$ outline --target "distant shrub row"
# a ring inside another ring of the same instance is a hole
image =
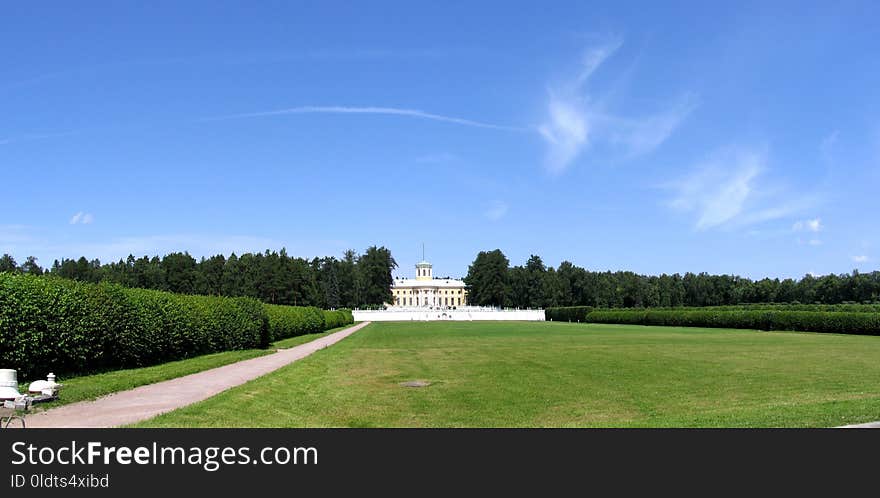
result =
[[[825,311],[753,310],[693,310],[689,308],[680,308],[675,310],[639,310],[627,309],[597,310],[587,314],[586,321],[596,323],[628,324],[691,327],[756,329],[761,330],[784,330],[849,334],[880,335],[880,313]]]
[[[766,303],[762,304],[749,304],[717,306],[695,307],[661,307],[649,308],[652,310],[685,310],[694,311],[698,310],[731,311],[754,310],[797,311],[832,312],[880,313],[880,305],[876,304],[861,304],[853,303],[831,304],[799,304],[777,303]]]
[[[273,339],[319,331],[353,322],[347,310],[324,312],[318,309],[265,305],[255,299],[174,294],[160,291],[127,288],[113,284],[90,284],[65,279],[5,273],[0,273],[0,368],[15,368],[21,380],[43,376],[50,371],[61,374],[78,374],[96,371],[140,367],[220,351],[266,347]]]
[[[663,307],[641,308],[622,308],[618,309],[596,308],[587,306],[553,307],[545,309],[545,320],[583,322],[587,314],[594,310],[599,311],[607,311],[611,310],[620,311],[712,311],[798,311],[825,312],[880,313],[880,305],[874,304],[860,304],[854,303],[832,304],[767,303],[749,304],[699,307]]]
[[[277,340],[301,335],[315,333],[353,323],[353,318],[350,310],[324,310],[314,307],[302,307],[266,304],[265,308],[268,316],[271,340]]]
[[[594,308],[589,306],[572,306],[570,307],[554,307],[545,309],[545,319],[549,321],[578,322],[585,322],[587,314],[594,310]]]

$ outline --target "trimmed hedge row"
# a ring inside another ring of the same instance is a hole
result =
[[[586,314],[594,310],[605,311],[690,311],[795,311],[830,312],[880,313],[880,305],[874,304],[843,303],[839,304],[802,304],[780,303],[758,303],[750,304],[692,307],[662,307],[640,308],[596,308],[588,306],[553,307],[545,309],[545,320],[562,321],[583,321]]]
[[[270,336],[273,341],[295,336],[320,332],[324,330],[324,316],[322,310],[316,307],[289,306],[266,304],[265,308],[269,319]]]
[[[586,321],[596,323],[607,323],[691,327],[756,329],[761,330],[789,330],[847,334],[880,335],[880,313],[756,310],[729,311],[680,309],[676,310],[625,310],[615,309],[594,311],[587,315]]]
[[[0,366],[18,370],[21,379],[44,375],[49,371],[65,374],[83,373],[101,370],[139,367],[225,350],[265,347],[270,343],[268,317],[262,303],[254,299],[182,295],[152,290],[126,288],[115,284],[91,284],[56,278],[0,273]]]
[[[353,317],[350,310],[322,310],[316,307],[302,307],[266,304],[265,308],[268,315],[270,335],[273,341],[301,335],[315,333],[353,323]]]
[[[350,309],[340,309],[338,310],[324,310],[324,330],[340,327],[354,323],[353,315]]]
[[[553,307],[545,309],[545,320],[550,321],[575,322],[584,322],[586,319],[586,315],[595,309],[589,306],[572,306],[570,307]]]
[[[654,307],[649,310],[667,311],[676,311],[680,310],[697,311],[738,311],[761,310],[788,311],[840,312],[880,313],[880,305],[872,304],[858,304],[854,303],[838,304],[800,304],[778,303],[764,303],[762,304],[748,304],[715,306],[695,307]]]
[[[321,331],[353,323],[352,313],[348,310],[323,311],[317,308],[268,305],[255,299],[174,294],[160,291],[128,288],[109,283],[93,284],[57,278],[5,273],[0,273],[0,367],[17,369],[20,379],[41,377],[50,371],[63,375],[80,374],[98,371],[140,367],[221,351],[267,347],[273,340]]]

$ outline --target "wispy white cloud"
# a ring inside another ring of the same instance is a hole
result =
[[[814,218],[816,219],[801,220],[794,223],[791,229],[796,232],[802,231],[817,232],[821,231],[824,227],[821,222],[821,218]]]
[[[546,166],[552,173],[559,173],[565,170],[586,150],[596,143],[603,143],[623,151],[623,155],[628,158],[648,153],[666,141],[697,106],[696,96],[688,94],[680,98],[669,108],[655,114],[638,117],[625,117],[606,112],[586,89],[587,83],[604,62],[615,54],[622,45],[623,39],[614,37],[602,44],[589,48],[585,53],[575,76],[551,88],[548,93],[545,118],[537,128],[547,147]]]
[[[94,220],[94,216],[90,213],[85,213],[81,211],[78,212],[70,219],[69,224],[73,225],[78,224],[91,224]]]
[[[624,41],[622,37],[615,36],[610,38],[603,43],[589,48],[585,51],[581,60],[581,65],[580,70],[574,82],[574,88],[571,89],[576,91],[581,89],[596,70],[621,47]]]
[[[857,255],[851,257],[851,260],[856,263],[864,263],[869,261],[871,259],[866,255]]]
[[[613,38],[605,43],[587,49],[581,61],[580,67],[575,77],[558,85],[557,88],[549,90],[545,120],[537,127],[548,148],[545,164],[552,173],[559,173],[566,169],[589,144],[590,128],[590,102],[584,88],[588,80],[599,67],[620,48],[623,39]]]
[[[495,221],[499,220],[507,214],[509,206],[505,202],[501,201],[493,201],[488,207],[485,211],[484,215],[487,219],[491,221]]]
[[[718,226],[730,222],[743,213],[746,203],[754,189],[754,181],[764,167],[764,156],[755,152],[737,151],[731,158],[727,152],[724,157],[716,157],[698,167],[693,173],[672,185],[678,190],[676,197],[671,200],[670,206],[677,210],[697,213],[696,228],[702,230]]]
[[[546,160],[547,167],[550,171],[556,173],[563,171],[579,155],[581,151],[588,143],[589,130],[587,117],[576,101],[551,95],[548,105],[548,119],[537,128],[549,147]]]
[[[657,114],[644,117],[639,119],[623,118],[611,119],[608,124],[607,137],[612,144],[623,146],[628,156],[636,156],[648,153],[661,145],[674,133],[685,119],[697,106],[697,97],[691,94],[683,96],[668,109]]]
[[[241,119],[300,114],[355,114],[397,116],[441,122],[471,127],[516,132],[535,132],[542,138],[547,147],[545,162],[551,172],[558,173],[563,171],[596,141],[608,145],[629,158],[650,152],[667,140],[696,107],[697,98],[687,93],[663,111],[639,117],[625,117],[606,112],[603,105],[594,101],[585,86],[594,74],[624,44],[621,37],[611,37],[604,43],[595,45],[585,50],[577,68],[570,77],[550,88],[547,97],[545,118],[535,126],[516,126],[407,108],[386,106],[301,106],[258,112],[244,113],[201,119],[207,121]],[[427,158],[424,162],[432,162],[434,158]]]
[[[528,128],[513,126],[501,125],[456,117],[426,112],[421,110],[391,107],[377,107],[373,106],[363,107],[335,106],[302,106],[262,112],[237,114],[205,119],[206,121],[251,118],[283,115],[316,113],[323,114],[365,114],[398,116],[430,120],[474,127],[510,131],[527,131]]]
[[[789,217],[809,209],[816,204],[816,199],[812,196],[805,196],[785,198],[781,196],[777,196],[774,200],[777,204],[772,204],[768,206],[758,207],[743,213],[739,219],[738,224],[743,225],[751,225]],[[767,197],[767,195],[756,191],[753,197],[756,205],[760,203],[760,197]]]
[[[728,148],[716,152],[681,179],[665,186],[677,192],[667,205],[676,210],[696,214],[695,229],[704,230],[723,226],[732,228],[752,225],[791,216],[812,206],[815,199],[802,196],[787,196],[779,192],[771,192],[761,187],[758,182],[766,171],[766,153],[762,149]]]

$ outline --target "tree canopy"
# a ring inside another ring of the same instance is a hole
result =
[[[89,282],[114,282],[130,287],[162,290],[184,294],[254,297],[268,303],[334,308],[343,307],[352,308],[391,302],[391,272],[397,265],[387,248],[372,246],[361,256],[352,250],[346,251],[341,259],[330,257],[307,259],[288,255],[286,250],[212,256],[197,260],[187,252],[174,252],[161,256],[143,256],[137,259],[133,254],[116,262],[103,264],[97,259],[89,260],[85,258],[56,260],[47,274],[59,277]],[[31,256],[21,266],[8,254],[0,258],[0,271],[42,274],[43,270]]]
[[[465,281],[468,291],[468,301],[476,305],[527,308],[544,308],[554,306],[635,307],[654,307],[730,305],[750,303],[803,303],[807,304],[872,303],[880,302],[880,272],[841,274],[831,274],[819,277],[807,275],[799,280],[768,278],[754,280],[733,275],[711,275],[707,273],[663,274],[658,276],[642,275],[627,271],[605,272],[590,271],[564,260],[557,268],[546,267],[539,255],[531,255],[525,265],[510,267],[507,258],[499,249],[487,252],[480,252],[470,267]]]
[[[538,308],[558,306],[635,307],[710,306],[755,303],[801,303],[805,304],[880,303],[880,272],[820,275],[807,275],[798,280],[771,278],[755,280],[733,275],[713,275],[705,273],[642,275],[627,271],[591,271],[564,260],[558,267],[547,266],[539,255],[531,255],[524,265],[511,266],[508,259],[500,249],[478,252],[464,279],[468,294],[468,302],[475,305]],[[161,256],[129,256],[116,262],[103,264],[98,260],[85,258],[56,260],[46,274],[89,282],[109,281],[132,287],[155,289],[187,294],[254,297],[268,303],[318,306],[323,308],[376,306],[391,302],[392,271],[398,266],[389,249],[371,245],[362,255],[348,249],[341,258],[327,257],[307,259],[288,255],[286,250],[212,256],[197,260],[187,252],[176,252]],[[18,272],[39,275],[45,271],[31,255],[20,266],[10,254],[4,254],[0,259],[0,272]]]
[[[467,275],[464,280],[468,294],[468,302],[473,305],[484,306],[500,306],[505,304],[505,296],[509,293],[508,272],[509,261],[499,248],[488,252],[484,251],[479,253],[474,261],[469,267]]]

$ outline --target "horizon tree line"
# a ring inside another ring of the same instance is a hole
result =
[[[50,269],[41,268],[32,255],[20,266],[8,253],[0,257],[0,272],[6,271],[40,275],[48,275],[92,283],[109,282],[131,287],[160,290],[177,293],[256,298],[268,303],[304,306],[315,306],[327,309],[378,306],[392,299],[391,286],[392,272],[398,265],[386,247],[370,246],[362,255],[348,249],[340,259],[329,257],[307,259],[288,255],[286,250],[212,256],[197,260],[187,252],[173,252],[162,256],[144,256],[137,258],[131,255],[116,262],[102,264],[99,260],[85,258],[55,260]]]
[[[880,303],[880,271],[861,273],[855,270],[851,274],[806,275],[800,279],[765,278],[756,280],[734,275],[714,275],[706,273],[643,275],[628,271],[591,271],[564,260],[558,267],[546,266],[538,255],[532,255],[524,265],[512,266],[500,249],[479,252],[464,279],[468,293],[468,302],[475,305],[520,308],[543,308],[555,306],[640,307],[710,306],[756,303],[801,303],[805,304]],[[31,255],[20,266],[9,253],[0,257],[0,270],[40,275],[45,274],[88,282],[113,282],[127,286],[191,294],[253,297],[268,303],[338,308],[376,307],[392,301],[392,273],[398,266],[387,247],[371,246],[362,255],[348,249],[341,258],[327,257],[307,259],[289,256],[286,250],[211,256],[197,260],[187,252],[173,252],[162,256],[129,257],[107,264],[85,258],[56,260],[49,269],[43,269]]]
[[[524,266],[512,266],[500,249],[480,252],[470,266],[464,279],[468,293],[468,302],[474,305],[519,308],[544,308],[556,306],[584,306],[625,308],[640,307],[714,306],[756,303],[800,303],[805,304],[880,303],[880,271],[861,273],[855,270],[850,274],[831,274],[817,277],[809,274],[798,280],[792,279],[765,278],[758,280],[732,275],[713,275],[706,273],[662,274],[658,276],[642,275],[629,271],[590,271],[565,260],[556,268],[546,266],[540,257],[532,254]]]

